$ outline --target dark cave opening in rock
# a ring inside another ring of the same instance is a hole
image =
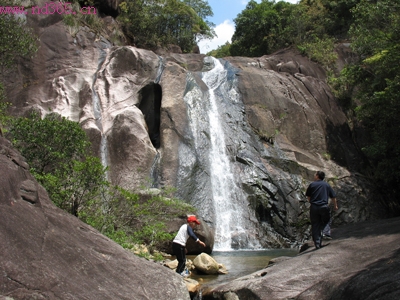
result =
[[[160,85],[155,83],[151,83],[143,87],[139,92],[139,99],[140,101],[139,108],[142,112],[144,116],[148,130],[149,136],[153,145],[157,150],[160,146],[160,114],[162,94],[162,90]]]

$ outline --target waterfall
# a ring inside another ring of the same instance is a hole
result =
[[[208,111],[210,143],[209,158],[211,187],[212,186],[213,207],[215,216],[215,235],[214,250],[221,251],[228,251],[233,249],[233,244],[236,248],[260,248],[258,241],[254,237],[250,237],[253,233],[255,228],[250,228],[249,222],[245,218],[245,213],[248,208],[244,193],[240,187],[237,179],[232,170],[232,161],[226,152],[227,146],[225,142],[224,123],[224,119],[220,113],[218,103],[225,101],[232,102],[237,102],[238,95],[235,89],[228,85],[228,72],[221,63],[220,61],[214,58],[210,58],[214,64],[214,68],[209,71],[202,74],[202,79],[208,88],[208,93],[206,93],[208,100]]]
[[[93,77],[92,88],[92,98],[95,123],[100,131],[101,132],[100,153],[102,165],[106,168],[108,166],[107,157],[107,141],[104,131],[103,133],[102,118],[102,113],[101,104],[97,93],[95,88],[95,84],[97,79],[97,74],[101,68],[101,67],[105,60],[108,53],[101,48],[98,62],[98,66],[96,71]],[[107,171],[105,176],[108,177]]]

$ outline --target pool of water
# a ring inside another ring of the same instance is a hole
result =
[[[227,282],[232,280],[252,273],[260,270],[266,267],[271,259],[282,256],[288,256],[292,257],[298,254],[298,249],[272,249],[270,250],[260,250],[238,251],[218,252],[214,251],[211,255],[218,263],[223,264],[226,268],[229,274],[221,275],[205,275],[192,273],[191,278],[198,281],[202,286],[206,286],[216,284]],[[196,256],[188,255],[187,258],[193,261]]]

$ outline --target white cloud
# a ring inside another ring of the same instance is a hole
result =
[[[224,45],[227,41],[231,42],[232,35],[233,35],[235,30],[235,26],[233,22],[229,20],[225,20],[224,22],[220,24],[215,27],[215,31],[217,36],[211,40],[204,40],[199,42],[198,44],[200,49],[200,53],[205,54],[210,51],[215,49],[219,46]]]

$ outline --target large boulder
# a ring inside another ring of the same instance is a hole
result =
[[[196,256],[196,257],[193,261],[193,263],[196,269],[201,272],[207,274],[218,274],[219,266],[218,264],[212,257],[205,253],[201,253],[200,255]]]
[[[123,248],[73,216],[54,206],[46,192],[29,173],[29,168],[23,157],[13,149],[7,140],[0,136],[0,162],[2,175],[0,177],[0,273],[0,298],[9,299],[173,299],[190,300],[189,293],[181,277],[165,267],[138,257]]]

